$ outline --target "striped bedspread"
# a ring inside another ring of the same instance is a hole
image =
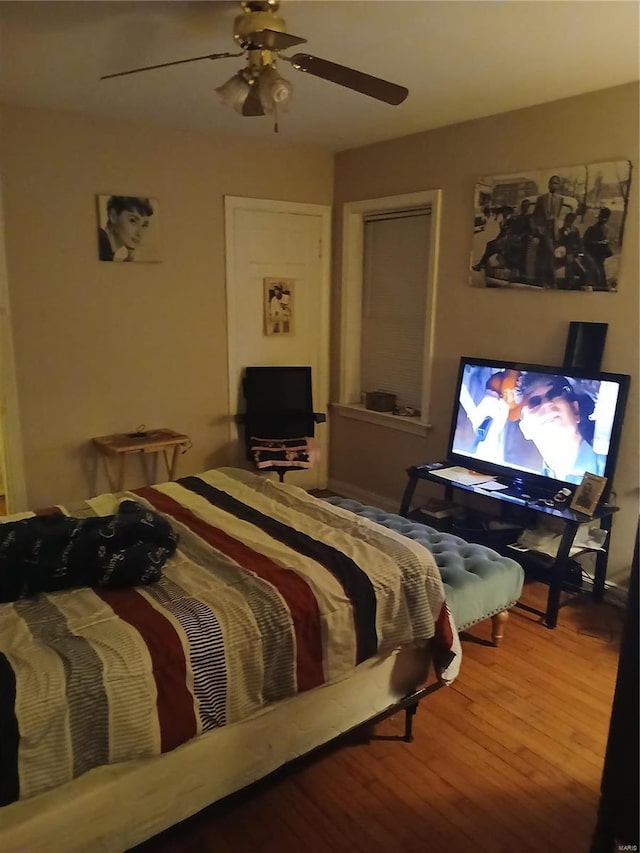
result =
[[[245,718],[267,704],[346,676],[359,662],[406,644],[429,641],[438,674],[445,681],[453,681],[460,663],[459,640],[446,608],[440,575],[429,552],[401,535],[312,497],[300,489],[235,469],[220,469],[119,495],[105,494],[77,505],[55,508],[74,517],[112,514],[125,495],[165,515],[179,536],[178,549],[156,584],[128,589],[80,588],[0,605],[0,805],[30,797],[68,781],[98,766],[162,754],[206,731]]]

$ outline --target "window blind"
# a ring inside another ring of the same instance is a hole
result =
[[[367,216],[364,221],[363,289],[361,327],[361,388],[363,392],[384,391],[396,394],[399,404],[421,407],[423,384],[424,338],[431,219],[429,207]]]

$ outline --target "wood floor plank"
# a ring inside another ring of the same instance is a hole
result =
[[[450,755],[469,768],[469,775],[477,774],[485,780],[485,784],[491,785],[501,792],[517,796],[520,808],[536,814],[538,818],[559,833],[563,833],[570,824],[578,825],[578,813],[570,813],[559,816],[545,799],[538,796],[538,787],[530,778],[521,762],[511,762],[506,760],[502,751],[494,742],[478,737],[475,733],[463,731],[449,719],[439,718],[436,725],[431,727],[430,736],[435,738]]]
[[[307,774],[300,782],[303,789],[316,801],[329,817],[339,818],[342,830],[354,839],[354,847],[364,852],[389,850],[393,841],[393,836],[389,834],[377,814],[373,811],[375,804],[367,794],[354,785],[349,774],[345,771],[342,758],[328,765],[324,762],[314,768],[314,772]]]
[[[438,691],[422,702],[414,719],[415,740],[409,744],[397,739],[404,731],[404,714],[399,714],[379,724],[370,743],[355,743],[353,738],[327,747],[135,848],[135,853],[272,853],[324,853],[468,853],[582,853],[589,848],[599,799],[599,787],[616,675],[623,611],[583,596],[560,609],[558,628],[549,631],[533,613],[513,610],[501,648],[489,646],[490,628],[486,625],[475,626],[464,636],[461,674],[452,686]],[[524,599],[534,606],[545,606],[547,586],[527,583]]]
[[[386,811],[389,825],[395,827],[396,837],[406,836],[408,842],[417,845],[419,850],[424,850],[425,844],[456,845],[456,839],[444,835],[441,831],[439,814],[426,797],[421,797],[412,789],[402,782],[397,774],[394,779],[390,774],[388,766],[379,760],[371,761],[361,754],[365,750],[360,750],[358,755],[347,752],[345,756],[348,767],[361,784],[369,788],[382,808]],[[468,849],[468,839],[458,833],[458,850]],[[398,827],[402,827],[402,833],[398,832]]]
[[[432,760],[428,765],[422,762],[419,755],[411,753],[404,749],[404,745],[398,744],[403,754],[402,758],[396,757],[396,761],[402,761],[411,777],[415,788],[424,798],[428,797],[442,817],[443,825],[459,828],[469,840],[476,850],[486,853],[497,853],[488,833],[488,820],[482,805],[474,796],[470,799],[468,779],[466,784],[457,776],[452,779],[448,773],[438,773],[432,766]]]
[[[477,744],[485,748],[485,753],[502,760],[509,766],[517,784],[518,776],[526,780],[528,786],[533,786],[536,790],[544,783],[556,783],[560,786],[567,781],[566,771],[558,769],[554,764],[544,759],[536,753],[524,750],[518,737],[514,737],[507,731],[498,729],[491,725],[486,725],[471,714],[464,712],[460,713],[456,708],[447,708],[444,714],[435,713],[433,722],[429,727],[429,736],[444,725],[450,724],[453,730],[458,733],[464,733]],[[593,791],[572,778],[571,785],[579,800],[583,795],[590,804],[593,799]],[[582,813],[577,807],[576,814]]]
[[[566,706],[551,710],[532,703],[517,696],[507,681],[500,677],[495,677],[495,684],[489,684],[481,671],[477,673],[468,671],[461,675],[461,687],[473,681],[476,706],[472,709],[473,713],[479,708],[486,710],[490,703],[518,724],[528,727],[537,733],[539,738],[555,742],[559,739],[568,758],[571,753],[572,760],[580,762],[592,762],[599,769],[601,765],[601,758],[589,747],[583,747],[575,737],[576,731],[568,716]]]
[[[409,775],[405,764],[390,757],[384,761],[377,759],[371,762],[370,772],[374,776],[377,788],[391,787],[410,810],[409,815],[405,814],[403,819],[412,822],[423,842],[424,849],[445,850],[449,853],[467,853],[472,840],[455,826],[443,827],[442,815],[431,798],[416,789],[415,780]],[[352,756],[352,764],[363,765],[362,756]]]
[[[322,850],[321,846],[315,846],[311,843],[311,839],[321,839],[324,845],[337,853],[350,853],[356,848],[350,839],[350,834],[345,834],[341,829],[340,824],[333,819],[331,815],[324,814],[315,801],[296,785],[287,781],[279,787],[280,795],[280,806],[277,813],[287,813],[287,825],[293,825],[297,832],[305,838],[306,842],[302,849],[315,850]]]

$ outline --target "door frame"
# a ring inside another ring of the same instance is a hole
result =
[[[0,429],[2,433],[2,462],[4,477],[6,512],[13,513],[27,509],[27,498],[21,425],[19,411],[13,339],[5,245],[5,230],[2,186],[0,182]]]
[[[237,275],[234,255],[235,235],[234,214],[236,210],[256,211],[318,217],[320,221],[320,241],[319,254],[320,276],[320,305],[319,328],[320,353],[318,374],[314,377],[317,394],[314,398],[314,408],[319,411],[327,411],[329,404],[330,339],[330,303],[331,219],[332,209],[330,205],[291,202],[224,195],[225,215],[227,349],[228,416],[228,437],[231,444],[240,438],[235,417],[236,412],[237,390],[234,386],[235,374],[231,353],[239,352],[241,343],[236,336],[241,309],[235,296],[238,291],[235,285]],[[326,430],[326,451],[322,456],[319,466],[320,487],[325,488],[328,476],[329,423],[327,417]]]

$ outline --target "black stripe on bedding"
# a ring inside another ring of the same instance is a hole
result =
[[[5,655],[0,654],[0,735],[1,739],[0,754],[0,806],[6,805],[19,799],[18,752],[19,732],[17,718],[15,712],[16,686],[14,672]]]
[[[199,712],[203,722],[203,731],[207,731],[215,727],[225,725],[226,721],[227,674],[222,629],[214,612],[202,602],[192,597],[178,585],[165,577],[159,583],[151,584],[146,588],[146,594],[153,598],[177,620],[188,640],[189,656],[193,677],[193,685],[194,693],[199,703]]]
[[[208,484],[197,476],[180,478],[177,482],[185,488],[199,495],[222,510],[254,525],[273,538],[325,567],[340,582],[353,607],[356,635],[356,648],[357,664],[362,662],[377,653],[378,643],[376,629],[376,597],[371,581],[364,571],[349,557],[340,551],[258,511],[223,491]]]
[[[296,693],[296,651],[294,647],[294,637],[289,630],[290,611],[284,599],[272,584],[255,575],[245,572],[228,556],[218,551],[216,563],[216,576],[229,585],[235,585],[241,580],[245,591],[246,601],[259,628],[262,639],[264,676],[264,698],[268,701],[276,701]],[[179,522],[172,516],[172,527],[180,536],[180,551],[198,565],[206,565],[210,559],[210,547],[184,523]],[[148,502],[153,505],[151,499],[147,497]]]

